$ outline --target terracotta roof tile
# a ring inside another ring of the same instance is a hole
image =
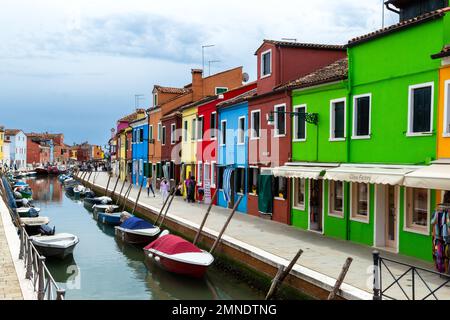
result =
[[[450,55],[450,44],[446,44],[443,49],[438,53],[431,56],[434,60],[435,59],[446,57],[449,57]]]
[[[192,90],[185,88],[166,87],[156,85],[155,84],[154,89],[162,93],[175,94],[184,94],[189,92]]]
[[[435,19],[437,19],[444,16],[446,12],[450,11],[450,7],[441,9],[426,13],[422,15],[401,22],[379,30],[370,33],[365,35],[354,38],[348,42],[348,46],[350,47],[360,43],[362,43],[381,36],[387,34],[406,28],[429,21]]]
[[[145,113],[145,109],[137,109],[136,111],[118,120],[118,122],[129,122],[133,121],[137,119],[139,113]]]
[[[18,134],[18,133],[22,131],[18,129],[6,129],[5,131],[5,135],[10,135],[14,136]]]
[[[343,80],[347,79],[348,75],[348,59],[344,58],[337,61],[329,65],[315,71],[305,76],[275,88],[276,91],[294,89],[312,86],[335,81]]]
[[[256,95],[257,91],[257,89],[253,89],[251,90],[246,92],[242,94],[231,99],[229,99],[223,102],[218,104],[217,107],[224,107],[236,104],[243,102],[252,97]]]
[[[265,43],[269,43],[280,47],[300,48],[311,49],[333,50],[342,50],[342,51],[346,49],[345,45],[320,44],[309,43],[305,43],[289,41],[283,41],[271,40],[265,39],[264,41],[263,39],[263,44],[255,51],[258,51]]]

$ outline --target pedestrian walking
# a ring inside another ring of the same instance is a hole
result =
[[[149,177],[148,177],[146,182],[147,192],[148,198],[150,195],[150,191],[152,192],[154,197],[155,197],[155,194],[152,183],[152,179]]]
[[[162,194],[162,198],[163,204],[164,204],[167,198],[168,198],[170,185],[169,184],[166,179],[163,179],[162,183],[161,181],[160,189]]]

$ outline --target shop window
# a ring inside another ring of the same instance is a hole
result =
[[[363,95],[359,96],[355,96],[354,99],[353,122],[353,139],[358,139],[364,138],[362,139],[370,138],[370,124],[371,102],[371,95]]]
[[[352,183],[352,206],[351,215],[355,220],[359,220],[365,222],[369,222],[369,185],[362,183]]]
[[[298,106],[294,107],[294,112],[304,115],[294,115],[294,141],[305,141],[306,139],[306,123],[305,119],[304,114],[306,113],[306,105],[301,105],[303,106]]]
[[[343,217],[343,210],[344,192],[343,190],[344,186],[343,182],[339,181],[330,181],[329,184],[329,198],[330,196],[329,203],[329,214],[332,215],[336,216]]]
[[[245,168],[237,168],[235,172],[236,176],[236,183],[235,181],[236,187],[236,193],[243,194],[247,193],[246,192],[245,187]]]
[[[410,86],[409,91],[409,120],[408,133],[414,135],[414,134],[431,133],[432,131],[432,115],[433,93],[433,84],[428,83],[420,85]]]
[[[428,233],[429,209],[429,192],[427,189],[411,188],[406,188],[406,227],[409,229],[421,232]]]
[[[286,123],[285,118],[286,106],[284,105],[277,105],[279,106],[275,106],[274,110],[275,112],[274,116],[275,124],[275,137],[282,136],[286,135]]]
[[[221,166],[219,167],[218,168],[218,189],[223,189],[223,178],[225,167]]]
[[[258,168],[249,168],[248,188],[250,194],[254,195],[258,195],[258,176],[260,173],[260,169]]]
[[[256,110],[258,111],[252,111],[251,114],[251,137],[252,139],[256,139],[260,138],[260,114],[261,114],[260,110]]]
[[[301,210],[305,210],[305,196],[306,198],[305,191],[305,186],[306,180],[304,179],[295,178],[293,181],[294,185],[294,208]]]
[[[245,140],[245,117],[240,117],[238,121],[238,144],[244,144]]]
[[[275,177],[274,180],[274,197],[282,199],[287,199],[287,179],[284,177]]]
[[[345,98],[331,101],[330,127],[330,140],[343,140],[345,137],[345,116],[346,102]]]

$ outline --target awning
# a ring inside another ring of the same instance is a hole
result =
[[[367,167],[347,166],[341,166],[341,167],[330,169],[326,171],[324,178],[328,180],[362,183],[377,184],[402,185],[405,179],[405,175],[415,170],[410,167],[400,168]]]
[[[272,174],[276,177],[296,178],[307,179],[318,179],[322,174],[327,169],[323,167],[291,166],[285,166],[272,169]]]
[[[432,164],[432,165],[425,167],[410,173],[406,175],[404,183],[405,186],[410,187],[431,189],[444,190],[450,190],[450,164]]]

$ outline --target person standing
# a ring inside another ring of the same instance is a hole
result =
[[[149,176],[146,180],[147,194],[149,198],[150,194],[150,191],[152,191],[154,198],[155,196],[155,194],[152,183],[152,180]]]
[[[188,182],[188,191],[187,189],[188,195],[188,203],[193,202],[191,203],[195,203],[195,178],[192,176],[191,176]]]
[[[169,194],[169,184],[166,179],[162,179],[164,180],[161,183],[160,188],[162,195],[163,204],[164,204]]]

